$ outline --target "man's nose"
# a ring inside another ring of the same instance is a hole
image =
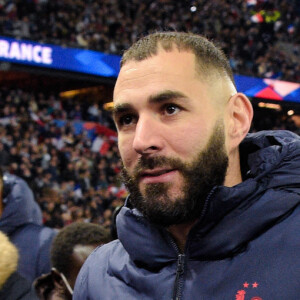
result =
[[[140,154],[149,154],[154,153],[161,150],[163,145],[162,131],[162,127],[160,125],[158,119],[157,121],[154,117],[148,116],[143,117],[141,115],[136,126],[135,134],[133,143],[133,147],[136,152]]]

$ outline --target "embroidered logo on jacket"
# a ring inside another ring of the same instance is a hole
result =
[[[257,289],[259,285],[257,282],[255,282],[251,284],[247,282],[246,281],[243,285],[243,288],[245,289],[238,290],[236,296],[235,300],[245,300],[247,299],[246,296],[248,290],[251,289]],[[250,299],[252,300],[263,300],[262,298],[258,296],[255,296]]]

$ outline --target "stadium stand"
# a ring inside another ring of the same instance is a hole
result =
[[[19,90],[0,89],[1,100],[0,121],[0,139],[1,165],[6,170],[25,179],[34,192],[37,200],[43,211],[44,223],[50,227],[59,228],[72,222],[80,220],[104,224],[110,226],[109,219],[110,213],[106,210],[112,210],[121,204],[125,194],[124,187],[120,185],[116,177],[120,170],[120,165],[115,138],[109,135],[111,131],[97,134],[97,131],[82,129],[81,133],[77,132],[79,124],[77,120],[84,121],[77,113],[68,103],[63,103],[52,94],[48,99],[42,92],[37,95]],[[89,113],[83,111],[82,115],[86,117],[85,121],[89,121]],[[72,122],[64,122],[64,120],[72,120]],[[105,117],[102,121],[105,125]]]
[[[139,1],[135,0],[123,1],[109,0],[97,1],[93,0],[85,1],[60,1],[41,0],[37,1],[4,1],[0,7],[0,34],[21,39],[29,39],[43,43],[58,44],[63,46],[92,49],[103,52],[119,54],[143,34],[157,30],[169,29],[179,31],[189,31],[203,34],[218,43],[230,58],[231,65],[236,73],[261,77],[275,78],[290,81],[300,81],[300,64],[299,60],[300,46],[300,8],[296,0],[240,0],[236,1],[228,0],[203,0],[189,1],[151,0]]]

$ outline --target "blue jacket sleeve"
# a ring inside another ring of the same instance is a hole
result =
[[[73,296],[73,300],[86,300],[90,299],[88,295],[88,261],[86,261],[82,267],[77,277],[75,284]]]

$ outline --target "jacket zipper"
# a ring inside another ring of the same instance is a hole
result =
[[[181,296],[181,292],[183,284],[183,277],[185,265],[185,259],[186,255],[181,253],[177,245],[173,239],[168,235],[169,239],[170,239],[171,243],[177,252],[178,254],[177,266],[176,273],[175,283],[174,283],[172,300],[180,300],[182,295]],[[201,214],[199,220],[202,220],[206,212],[209,200],[212,197],[216,190],[215,186],[210,192],[207,197]],[[188,248],[188,242],[187,240],[186,249]]]
[[[185,262],[185,256],[184,254],[180,254],[178,255],[177,266],[176,275],[175,284],[174,284],[172,300],[180,300],[181,298],[181,291],[183,282],[183,278]]]
[[[167,233],[167,238],[168,238],[171,244],[177,253],[178,255],[176,273],[175,282],[173,288],[172,300],[180,300],[181,298],[181,291],[183,283],[183,278],[185,259],[185,255],[180,252],[180,250],[175,242],[172,237],[168,234]]]

